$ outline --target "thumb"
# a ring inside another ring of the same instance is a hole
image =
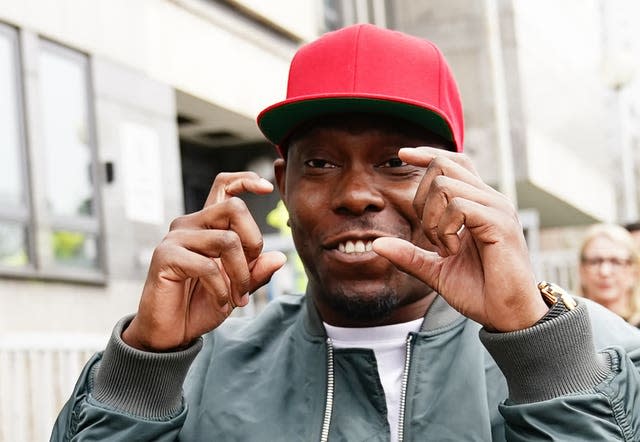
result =
[[[432,288],[437,281],[437,276],[439,272],[440,264],[443,259],[438,253],[425,250],[416,246],[410,242],[399,238],[387,237],[381,237],[374,240],[373,245],[373,250],[379,255],[387,259],[399,269],[404,272],[409,274],[424,282]]]
[[[282,267],[287,262],[287,257],[282,252],[276,251],[272,251],[260,254],[257,259],[253,261],[250,267],[250,292],[254,291],[268,282],[276,271]]]

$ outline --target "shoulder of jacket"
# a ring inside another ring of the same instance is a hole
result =
[[[628,351],[640,349],[640,330],[628,323],[623,319],[603,306],[591,300],[585,298],[574,296],[581,302],[586,304],[590,319],[593,331],[595,344],[597,350],[601,350],[607,347],[614,346],[619,346]]]

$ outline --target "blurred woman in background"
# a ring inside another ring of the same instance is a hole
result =
[[[580,263],[579,270],[582,295],[606,307],[620,316],[633,325],[640,326],[640,290],[639,286],[640,270],[640,258],[638,250],[633,238],[629,232],[621,226],[610,224],[598,224],[591,227],[586,231],[580,250]]]

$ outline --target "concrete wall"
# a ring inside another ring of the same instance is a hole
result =
[[[322,6],[320,2],[313,0],[270,0],[266,2],[263,0],[236,0],[233,2],[248,9],[283,28],[297,35],[304,40],[310,40],[317,36],[318,30],[321,29]]]
[[[458,80],[465,110],[465,151],[471,156],[484,180],[504,191],[509,191],[508,180],[516,185],[519,207],[540,209],[542,226],[590,223],[597,220],[616,220],[619,212],[616,172],[619,168],[619,154],[609,128],[615,118],[602,72],[602,11],[598,0],[556,2],[549,0],[531,2],[507,0],[436,0],[430,1],[400,0],[393,3],[396,28],[430,39],[443,50]],[[500,169],[503,158],[507,167]],[[490,11],[495,5],[495,17]],[[495,38],[499,47],[496,53]]]
[[[521,83],[519,99],[522,107],[525,124],[523,143],[515,145],[516,155],[526,159],[526,166],[518,170],[519,180],[526,180],[552,194],[596,219],[614,222],[618,212],[615,187],[617,148],[608,126],[615,117],[608,99],[608,92],[603,75],[602,18],[599,1],[576,0],[559,2],[544,0],[536,2],[513,2],[515,38],[517,49],[517,70]]]
[[[53,2],[46,0],[0,0],[0,21],[16,26],[20,31],[24,46],[35,46],[40,35],[89,55],[92,76],[98,159],[101,171],[107,162],[113,165],[114,181],[101,183],[101,203],[106,263],[105,285],[0,278],[0,333],[25,332],[77,332],[107,335],[118,318],[136,309],[152,250],[165,234],[172,219],[184,212],[178,128],[176,122],[176,89],[213,105],[222,119],[225,113],[251,121],[263,107],[283,97],[289,60],[300,41],[293,41],[216,3],[197,0],[64,0]],[[298,20],[290,33],[305,38],[316,33],[316,0],[296,2],[295,9]],[[285,4],[281,2],[267,18],[282,27],[290,25]],[[29,123],[29,142],[38,144],[38,121]],[[26,81],[33,81],[26,66]]]
[[[474,160],[484,179],[490,182],[496,182],[498,178],[494,167],[496,153],[495,148],[494,107],[493,94],[489,68],[486,61],[488,57],[483,2],[464,0],[436,0],[427,2],[411,0],[400,0],[393,3],[394,24],[399,29],[414,35],[430,39],[440,47],[450,64],[458,83],[465,111],[465,150]]]
[[[48,0],[0,0],[0,20],[26,28],[93,55],[98,55],[138,71],[151,78],[249,117],[253,118],[259,110],[283,96],[289,60],[298,43],[279,38],[212,2],[197,0],[62,0],[53,2]],[[314,0],[296,2],[297,25],[295,31],[305,37],[316,33],[314,22],[317,12]],[[281,2],[275,17],[285,17],[287,12]]]

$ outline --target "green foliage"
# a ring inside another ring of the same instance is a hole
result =
[[[51,236],[52,244],[55,258],[58,260],[70,260],[79,257],[82,253],[82,248],[87,235],[79,232],[61,231],[54,231]]]

